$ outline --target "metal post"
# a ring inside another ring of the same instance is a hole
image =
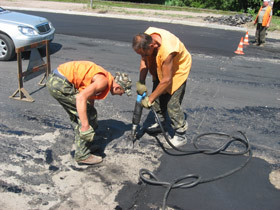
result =
[[[48,39],[46,42],[46,53],[47,63],[46,78],[49,76],[51,69],[50,56],[49,51],[50,45],[49,47],[50,43]]]
[[[21,99],[23,98],[23,94],[21,90],[22,90],[23,86],[22,75],[22,63],[21,56],[21,52],[19,52],[17,53],[18,69],[18,78],[19,90],[18,88],[19,92],[19,98]]]

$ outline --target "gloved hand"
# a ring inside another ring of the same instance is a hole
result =
[[[136,83],[136,88],[137,92],[139,95],[143,95],[144,92],[147,92],[147,88],[145,84],[144,84],[139,81],[137,82]]]
[[[94,129],[90,126],[91,127],[87,130],[86,131],[82,131],[79,129],[80,134],[80,138],[83,140],[87,141],[88,142],[92,142],[94,139],[95,133]]]
[[[148,109],[154,104],[154,103],[155,102],[151,103],[150,104],[149,97],[145,97],[141,102],[143,106],[144,107]]]

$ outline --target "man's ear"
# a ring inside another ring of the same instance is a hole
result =
[[[150,44],[150,47],[155,48],[159,47],[159,44],[156,42],[154,42]]]
[[[115,92],[121,89],[120,84],[119,86],[116,82],[114,86],[113,84],[113,91]]]
[[[119,91],[125,90],[120,86],[121,85],[117,86],[117,90],[121,90]]]
[[[116,92],[119,88],[119,86],[114,86],[114,91]]]

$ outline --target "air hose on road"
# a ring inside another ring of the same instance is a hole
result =
[[[179,153],[170,153],[164,148],[160,142],[159,143],[163,149],[167,154],[175,156],[179,156],[195,154],[201,153],[209,155],[217,154],[230,155],[243,155],[248,153],[248,156],[245,162],[238,167],[220,175],[210,178],[203,179],[200,175],[194,174],[190,174],[184,175],[178,178],[171,182],[167,182],[159,181],[157,177],[150,171],[146,169],[140,169],[139,174],[140,174],[140,178],[144,183],[154,185],[158,185],[163,186],[167,188],[164,195],[162,206],[162,210],[166,210],[166,204],[169,194],[172,189],[181,188],[190,188],[200,184],[215,181],[231,175],[235,173],[245,167],[252,157],[252,151],[250,146],[249,141],[246,136],[243,132],[239,131],[240,136],[231,135],[224,133],[214,132],[201,134],[195,137],[193,141],[194,146],[196,150],[185,150],[175,147],[170,141],[164,130],[159,118],[152,106],[151,109],[155,115],[156,119],[159,124],[165,139],[170,146]],[[216,149],[200,149],[197,142],[200,138],[205,136],[212,136],[227,137],[229,140],[223,144],[223,145]],[[238,142],[244,145],[244,151],[236,152],[232,152],[226,151],[229,146],[234,142]],[[146,176],[149,175],[149,178]]]

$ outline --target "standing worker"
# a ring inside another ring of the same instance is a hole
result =
[[[50,93],[63,107],[69,115],[75,134],[75,143],[76,147],[75,154],[75,159],[79,165],[93,165],[102,162],[102,157],[91,154],[91,148],[97,126],[97,112],[94,106],[94,101],[97,100],[105,99],[109,92],[113,95],[121,95],[126,92],[129,96],[131,93],[131,81],[127,75],[117,72],[115,78],[106,70],[92,62],[88,61],[72,61],[60,65],[49,75],[47,82],[47,87]]]
[[[255,25],[257,24],[256,28],[255,39],[255,44],[262,47],[264,46],[265,40],[266,32],[269,27],[272,17],[272,8],[269,4],[270,0],[264,0],[263,3],[263,7],[262,5],[259,11],[254,23]]]
[[[171,125],[175,132],[174,137],[169,141],[176,147],[180,147],[187,143],[186,132],[188,128],[188,124],[185,118],[184,112],[181,108],[181,104],[185,93],[186,83],[190,72],[192,61],[191,55],[187,50],[182,42],[174,35],[168,31],[163,29],[153,27],[149,27],[145,32],[134,36],[132,46],[134,50],[137,54],[141,55],[139,80],[136,84],[137,93],[141,95],[148,90],[147,89],[145,82],[148,70],[152,76],[153,82],[153,90],[151,94],[142,100],[142,105],[146,108],[150,108],[152,105],[158,116],[164,128],[166,124],[166,118],[167,112],[171,121]],[[146,129],[148,133],[157,133],[161,132],[161,128],[157,122]],[[165,143],[166,149],[171,147]]]

